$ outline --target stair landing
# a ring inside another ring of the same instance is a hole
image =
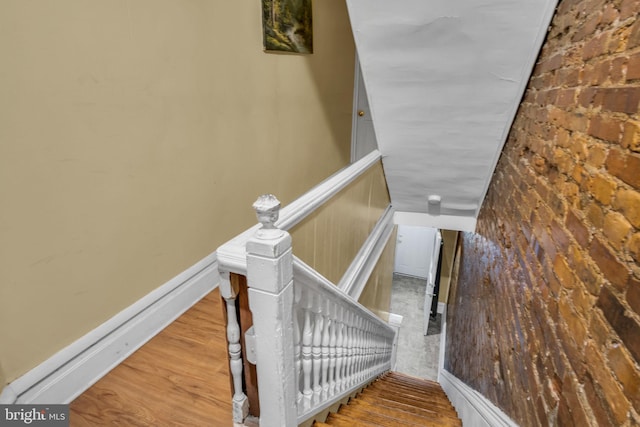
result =
[[[390,372],[373,382],[345,405],[341,405],[337,412],[329,414],[325,422],[315,422],[314,426],[322,427],[327,426],[347,427],[372,426],[432,426],[455,427],[462,426],[462,423],[439,383],[410,376],[395,372]]]

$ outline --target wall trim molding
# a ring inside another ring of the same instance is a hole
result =
[[[219,282],[216,254],[212,253],[120,312],[96,328],[61,350],[39,365],[6,386],[0,395],[0,404],[69,403],[177,318],[217,286]]]
[[[438,379],[441,385],[455,408],[465,427],[517,427],[519,426],[502,411],[481,394],[470,387],[445,369],[440,369]]]
[[[369,278],[376,266],[393,232],[394,226],[393,220],[394,212],[392,206],[389,205],[372,230],[363,245],[358,252],[353,261],[337,285],[338,287],[357,301],[364,289]]]
[[[381,157],[379,150],[375,150],[356,162],[344,168],[328,178],[294,201],[280,210],[279,219],[275,224],[279,229],[289,230],[327,201],[342,190],[376,163]],[[216,250],[220,270],[239,274],[246,275],[246,243],[261,226],[256,224],[225,243]]]

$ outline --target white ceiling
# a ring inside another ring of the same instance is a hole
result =
[[[457,229],[473,229],[478,212],[555,8],[557,0],[347,0],[349,12],[376,133],[393,205],[407,224]],[[427,208],[428,195],[440,195],[440,214]]]

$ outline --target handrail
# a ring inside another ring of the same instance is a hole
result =
[[[280,218],[275,225],[281,230],[289,230],[309,215],[316,209],[346,187],[367,170],[381,158],[381,154],[378,150],[374,150],[365,157],[332,175],[305,194],[280,210]],[[217,257],[220,270],[239,274],[246,275],[246,244],[249,239],[254,236],[261,225],[257,224],[250,228],[225,243],[217,249]]]

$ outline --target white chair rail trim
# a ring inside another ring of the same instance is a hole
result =
[[[282,230],[288,230],[300,222],[320,206],[346,187],[378,161],[381,157],[380,151],[376,150],[328,178],[305,194],[280,210],[280,218],[275,225]],[[261,225],[257,224],[225,243],[217,249],[218,262],[221,270],[246,275],[246,243],[254,235]]]

